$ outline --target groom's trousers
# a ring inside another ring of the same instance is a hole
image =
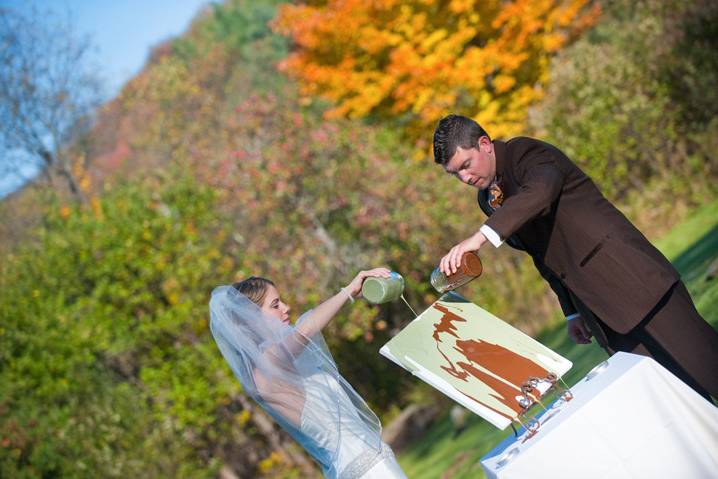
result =
[[[621,334],[613,330],[595,315],[586,323],[601,346],[610,354],[621,351],[650,356],[692,388],[710,401],[710,395],[718,399],[718,333],[699,314],[683,282],[677,281],[642,321],[626,334]]]

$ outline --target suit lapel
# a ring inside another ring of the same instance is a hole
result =
[[[496,160],[496,173],[500,180],[499,184],[504,196],[504,201],[507,197],[507,191],[514,191],[516,190],[510,182],[509,178],[513,176],[508,174],[509,161],[506,143],[500,140],[493,141]],[[492,215],[495,210],[489,203],[489,187],[485,190],[479,190],[477,196],[478,203],[482,211],[489,217]],[[506,239],[506,243],[513,248],[521,250],[526,250],[526,249],[516,234]]]

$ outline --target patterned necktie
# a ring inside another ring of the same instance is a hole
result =
[[[490,184],[488,190],[488,203],[493,210],[498,209],[502,204],[504,200],[504,196],[500,186],[501,181],[501,177],[497,176]]]

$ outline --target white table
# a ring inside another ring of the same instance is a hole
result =
[[[480,460],[488,478],[515,479],[563,478],[600,479],[718,478],[718,409],[696,393],[651,358],[627,353],[618,353],[610,358],[602,371],[589,374],[572,388],[574,399],[566,403],[557,402],[542,414],[542,424],[536,435],[523,442],[525,434],[509,437]]]

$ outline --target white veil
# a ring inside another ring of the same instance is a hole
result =
[[[210,304],[210,330],[221,352],[248,395],[264,408],[321,466],[326,477],[345,476],[344,470],[380,453],[382,449],[380,422],[361,397],[339,373],[320,332],[309,338],[301,332],[304,321],[312,321],[311,310],[302,316],[295,327],[263,314],[258,306],[230,285],[217,287],[212,293]]]

